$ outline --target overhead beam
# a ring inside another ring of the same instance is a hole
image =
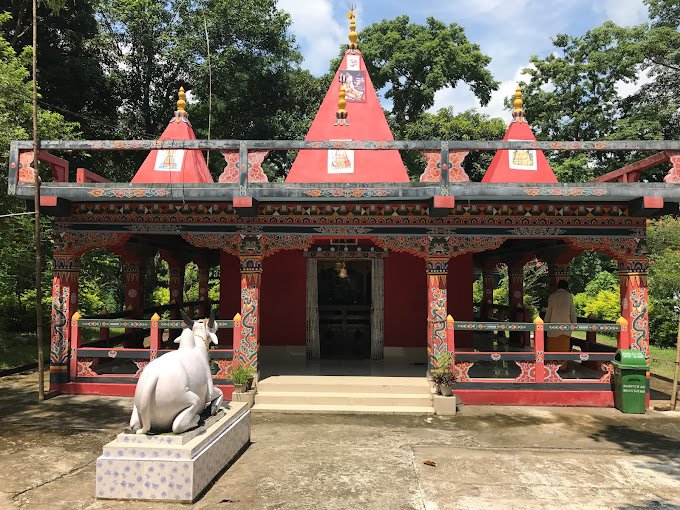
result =
[[[642,171],[652,168],[669,161],[669,155],[665,152],[660,152],[653,155],[625,166],[596,178],[591,182],[619,182],[623,183],[638,182]]]

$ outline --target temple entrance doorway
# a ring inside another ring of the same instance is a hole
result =
[[[319,261],[317,267],[319,330],[320,359],[369,359],[371,354],[372,304],[371,275],[372,265],[370,260],[341,260],[336,261]]]

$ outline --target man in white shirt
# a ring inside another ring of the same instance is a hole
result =
[[[577,318],[572,295],[568,289],[568,283],[565,279],[558,282],[556,291],[549,296],[545,320],[546,323],[577,323]],[[545,349],[546,352],[566,352],[570,351],[570,332],[550,331],[547,334]]]

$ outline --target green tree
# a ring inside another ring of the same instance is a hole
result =
[[[470,110],[456,114],[452,107],[433,113],[424,112],[414,120],[404,126],[403,135],[405,139],[416,140],[495,140],[502,139],[506,130],[506,124],[502,119],[496,118]],[[494,154],[481,151],[476,151],[469,154],[464,161],[463,166],[471,180],[480,182]],[[421,156],[411,151],[401,153],[413,179],[417,179],[424,169],[424,162]]]
[[[406,130],[406,125],[417,120],[419,116],[434,105],[434,96],[437,91],[447,87],[456,87],[459,81],[466,83],[483,105],[487,104],[493,91],[497,90],[498,85],[488,68],[491,58],[484,54],[478,46],[468,40],[462,27],[454,23],[448,25],[431,17],[427,18],[425,25],[411,23],[409,16],[399,16],[391,20],[383,20],[367,27],[360,34],[359,47],[374,85],[378,89],[386,88],[385,97],[393,102],[392,112],[399,135]]]

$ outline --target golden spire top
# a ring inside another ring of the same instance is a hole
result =
[[[177,110],[181,112],[185,112],[186,104],[186,94],[184,88],[181,86],[179,90],[178,97],[177,106]]]
[[[522,93],[520,85],[518,84],[514,95],[512,116],[514,121],[520,122],[524,122],[524,113]]]
[[[188,122],[188,115],[186,111],[186,94],[184,88],[181,86],[178,93],[177,108],[174,119],[175,122],[182,122],[180,121]]]
[[[356,31],[356,19],[355,6],[350,6],[350,10],[347,14],[347,18],[348,18],[350,22],[349,29],[350,27],[349,38],[349,49],[354,52],[358,47],[357,43],[358,35]]]

